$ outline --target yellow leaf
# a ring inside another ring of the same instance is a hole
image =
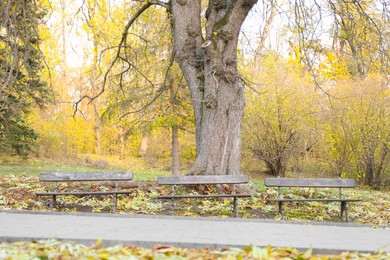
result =
[[[97,247],[102,243],[103,239],[101,238],[99,238],[95,243],[96,248]]]
[[[309,259],[312,255],[312,248],[309,248],[305,253],[303,256],[305,259]]]
[[[101,253],[103,254],[99,254],[99,258],[103,260],[109,259],[111,256],[109,253]]]

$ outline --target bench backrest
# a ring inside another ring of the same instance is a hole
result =
[[[266,178],[265,181],[265,186],[272,187],[321,187],[326,188],[324,187],[331,188],[352,188],[356,187],[356,183],[354,179],[338,179],[330,178],[326,179],[318,178]]]
[[[128,172],[123,171],[119,172],[44,172],[40,174],[40,181],[44,182],[65,181],[128,181],[133,179],[133,172]]]
[[[157,180],[159,185],[184,185],[205,184],[237,184],[248,183],[249,179],[247,175],[214,175],[210,176],[159,176]]]

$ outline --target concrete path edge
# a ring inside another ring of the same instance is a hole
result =
[[[10,215],[28,217],[38,216],[45,217],[52,219],[61,218],[84,218],[94,218],[97,222],[102,221],[106,221],[126,223],[133,221],[140,223],[147,222],[146,225],[152,224],[157,225],[162,222],[170,224],[166,227],[175,229],[178,223],[183,222],[184,228],[190,225],[198,225],[203,228],[197,230],[199,238],[188,240],[188,234],[184,234],[186,239],[173,239],[166,241],[163,236],[157,236],[158,226],[156,233],[147,229],[145,235],[149,234],[147,239],[128,238],[118,239],[114,236],[104,238],[101,245],[105,246],[126,245],[132,244],[141,247],[150,248],[157,244],[161,244],[185,248],[209,248],[213,249],[237,247],[242,248],[251,244],[235,243],[238,240],[232,240],[227,243],[222,242],[229,240],[217,239],[213,240],[208,238],[202,239],[203,233],[214,226],[221,225],[237,226],[239,228],[244,225],[250,231],[250,226],[264,226],[268,228],[277,226],[288,229],[292,227],[295,230],[319,228],[321,232],[327,229],[338,228],[341,230],[354,230],[363,229],[373,234],[372,226],[353,223],[325,222],[277,221],[279,220],[257,219],[225,218],[186,217],[159,215],[138,215],[98,213],[61,212],[0,210],[0,241],[8,242],[27,241],[50,239],[56,239],[62,241],[71,241],[86,245],[93,245],[99,237],[92,238],[76,234],[78,232],[66,234],[69,236],[45,236],[23,233],[21,227],[19,232],[11,233],[9,227],[7,235],[3,235],[1,231],[1,216]],[[390,230],[387,228],[382,228],[378,237],[380,244],[384,248],[376,247],[374,250],[372,246],[362,250],[351,250],[351,248],[359,248],[359,245],[348,248],[344,248],[340,245],[333,246],[324,246],[318,245],[312,248],[314,253],[323,254],[337,254],[347,251],[358,251],[363,253],[368,252],[372,253],[381,250],[386,252],[390,252]],[[288,240],[283,247],[292,247],[303,252],[310,248],[307,241],[304,243],[295,243],[295,245],[289,246],[286,243],[292,239]],[[335,237],[331,234],[325,234],[324,242]],[[310,231],[314,239],[319,234]],[[253,245],[263,247],[268,244],[258,244],[254,243]],[[371,236],[366,239],[376,240],[376,238]],[[279,232],[279,236],[274,236],[278,239],[283,234]],[[179,228],[174,232],[181,232]],[[295,240],[300,240],[299,235]],[[279,246],[272,245],[274,248]],[[39,223],[41,226],[45,223]],[[362,237],[358,243],[361,243]],[[252,241],[258,241],[257,238]]]

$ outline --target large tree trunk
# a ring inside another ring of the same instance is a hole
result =
[[[207,21],[206,26],[206,39],[202,38],[201,15],[201,0],[172,0],[172,19],[174,38],[174,43],[176,58],[184,75],[190,91],[195,113],[197,152],[196,162],[190,170],[190,174],[223,175],[229,174],[233,175],[241,174],[240,164],[241,126],[245,101],[243,88],[237,67],[237,60],[236,56],[238,37],[241,26],[249,11],[257,1],[253,0],[220,0],[210,1],[206,14]]]

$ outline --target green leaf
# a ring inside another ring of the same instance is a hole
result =
[[[269,255],[268,254],[268,249],[256,247],[253,247],[252,250],[252,257],[255,259],[259,259],[259,260],[263,259],[267,259]]]

